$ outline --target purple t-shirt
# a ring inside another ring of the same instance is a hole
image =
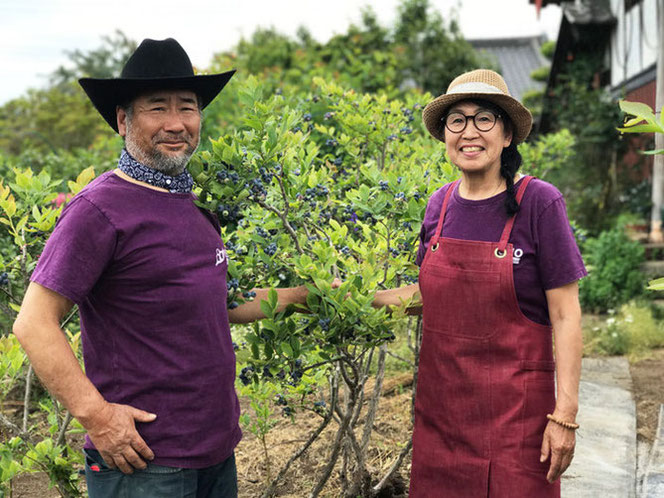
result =
[[[172,467],[201,468],[217,464],[230,456],[241,437],[238,400],[234,389],[235,363],[226,305],[227,257],[216,222],[195,205],[193,195],[157,191],[123,180],[111,171],[100,176],[74,197],[64,210],[40,258],[31,279],[79,304],[86,374],[108,402],[127,404],[158,415],[152,423],[137,423],[137,429],[156,455],[153,463]]]
[[[527,187],[509,239],[514,247],[513,263],[515,290],[520,308],[526,317],[538,323],[549,325],[550,323],[545,291],[576,281],[587,274],[566,214],[566,207],[562,195],[553,185],[534,178]],[[481,200],[470,200],[462,198],[456,188],[450,198],[442,232],[444,237],[466,240],[498,242],[508,217],[504,205],[506,192]],[[434,192],[428,203],[420,234],[420,242],[416,263],[421,266],[430,240],[436,229],[445,195],[451,184],[447,184]],[[520,185],[521,179],[516,184],[515,189]]]

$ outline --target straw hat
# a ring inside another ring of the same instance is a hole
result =
[[[164,40],[145,39],[127,61],[119,78],[102,79],[96,78],[80,78],[79,82],[97,110],[113,129],[117,132],[116,107],[126,103],[143,92],[154,90],[190,90],[199,96],[201,108],[205,108],[225,86],[235,72],[234,70],[218,74],[202,75],[195,75],[188,55],[176,40],[169,38]]]
[[[423,120],[429,132],[438,140],[444,141],[444,127],[441,120],[450,106],[459,101],[469,99],[480,99],[492,102],[504,110],[511,120],[514,126],[513,135],[513,143],[517,144],[524,141],[532,127],[532,116],[529,110],[514,98],[510,94],[504,79],[496,72],[485,69],[478,69],[460,75],[451,82],[446,93],[431,101],[423,110]]]

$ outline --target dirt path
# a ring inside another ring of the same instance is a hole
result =
[[[633,383],[633,393],[636,404],[637,418],[637,435],[639,439],[653,443],[656,434],[660,405],[664,403],[664,349],[654,350],[649,358],[630,364],[630,371]]]

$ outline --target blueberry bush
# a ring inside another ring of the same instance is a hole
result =
[[[273,404],[287,417],[297,410],[309,410],[321,420],[297,455],[301,455],[330,423],[335,422],[337,434],[329,451],[329,463],[311,491],[313,497],[322,491],[339,460],[346,470],[341,485],[344,494],[370,496],[379,479],[368,471],[366,463],[388,347],[401,314],[371,307],[375,291],[416,281],[417,272],[413,264],[418,232],[428,196],[445,181],[454,177],[454,170],[444,157],[444,148],[427,139],[421,121],[421,107],[431,96],[416,93],[404,100],[359,93],[317,77],[313,92],[304,96],[266,95],[264,87],[255,79],[248,79],[239,96],[245,107],[244,125],[232,134],[222,136],[195,159],[190,168],[200,189],[200,205],[216,212],[223,224],[222,235],[229,253],[229,309],[252,297],[251,288],[306,284],[309,290],[306,315],[294,306],[276,315],[276,293],[260,306],[267,317],[241,336],[246,345],[238,350],[241,384],[248,385],[266,383],[282,386]],[[264,404],[251,406],[256,416],[247,426],[260,437],[271,426],[264,391],[257,389]],[[265,490],[266,496],[272,493],[294,459],[290,460]],[[371,393],[364,390],[372,368],[376,369],[377,380]],[[335,276],[344,282],[334,290],[330,283]],[[360,425],[360,412],[366,403],[367,414]],[[288,402],[289,394],[302,401]]]
[[[68,182],[68,196],[58,192],[61,181],[53,181],[46,169],[35,175],[31,169],[14,169],[11,177],[0,181],[0,240],[2,244],[0,255],[0,309],[2,313],[0,343],[0,429],[8,438],[0,442],[0,495],[12,496],[13,480],[19,473],[45,472],[60,495],[64,497],[79,496],[78,469],[82,462],[82,454],[70,446],[71,435],[83,431],[81,427],[57,401],[37,385],[37,393],[33,389],[34,380],[32,370],[16,338],[8,333],[18,311],[31,274],[67,198],[76,193],[95,176],[91,167],[80,172],[76,179]],[[80,329],[75,310],[72,310],[61,325],[74,351],[80,356]],[[3,403],[13,392],[15,396],[22,390],[23,408],[22,421],[18,424],[4,414]],[[30,412],[36,397],[39,408],[36,413]],[[39,430],[45,418],[47,430]]]

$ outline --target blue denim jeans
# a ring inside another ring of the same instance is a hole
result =
[[[237,498],[237,475],[234,454],[219,464],[201,469],[190,469],[160,466],[149,463],[145,470],[135,470],[133,474],[127,475],[118,470],[112,469],[107,466],[98,451],[85,449],[85,473],[89,498]],[[95,465],[95,470],[90,469]]]

